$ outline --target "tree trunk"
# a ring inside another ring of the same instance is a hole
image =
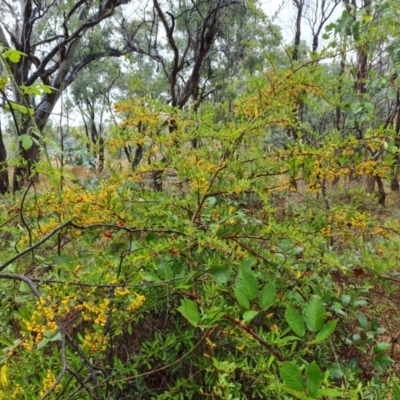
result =
[[[379,204],[385,207],[385,203],[386,195],[384,188],[384,185],[382,180],[381,177],[377,176],[376,175],[375,179],[377,183],[378,189],[378,198]]]
[[[368,193],[373,193],[375,189],[375,178],[376,177],[368,175],[370,176],[366,176],[365,187],[365,192]]]
[[[293,0],[294,4],[297,9],[295,28],[294,48],[292,57],[293,61],[297,61],[299,58],[299,50],[301,39],[301,23],[304,4],[304,0]]]
[[[4,146],[2,131],[0,125],[0,192],[1,194],[5,194],[8,192],[9,186],[8,170],[7,165],[7,155],[5,145]]]

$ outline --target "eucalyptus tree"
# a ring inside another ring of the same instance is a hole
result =
[[[279,29],[271,24],[267,17],[256,7],[254,2],[245,0],[213,0],[206,2],[198,0],[194,1],[154,0],[149,8],[141,32],[136,32],[136,27],[130,28],[122,16],[118,33],[140,51],[132,55],[136,66],[143,65],[144,76],[137,78],[143,72],[133,68],[134,81],[146,81],[145,85],[139,84],[134,86],[131,93],[143,92],[140,88],[144,87],[144,93],[151,89],[151,95],[164,100],[166,104],[179,109],[188,108],[196,110],[202,102],[208,99],[214,102],[228,101],[237,94],[232,90],[232,82],[236,79],[242,78],[248,73],[262,72],[266,65],[266,54],[278,45],[280,38]],[[134,169],[138,165],[144,152],[140,144],[133,148],[125,148],[126,153]],[[143,124],[137,123],[137,129],[144,129]],[[169,124],[169,129],[175,130],[174,124]]]
[[[13,78],[13,95],[9,103],[16,113],[24,107],[31,109],[32,113],[21,114],[18,130],[20,138],[19,146],[22,163],[16,167],[14,174],[13,189],[19,189],[28,179],[40,157],[39,150],[40,135],[61,95],[84,68],[94,61],[106,57],[118,57],[135,49],[112,42],[101,48],[86,48],[86,52],[80,51],[89,43],[84,40],[94,27],[99,26],[104,27],[112,23],[112,17],[118,8],[129,2],[128,0],[85,1],[87,0],[71,1],[47,0],[12,2],[3,0],[0,10],[0,41],[4,47],[18,50],[24,54],[17,63],[8,63],[8,68]],[[38,101],[32,93],[41,92]],[[30,140],[20,140],[28,135]]]

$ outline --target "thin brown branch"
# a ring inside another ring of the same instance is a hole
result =
[[[287,361],[286,360],[279,352],[279,351],[274,348],[270,345],[262,338],[249,327],[244,324],[238,320],[228,315],[225,315],[225,318],[232,322],[244,330],[248,333],[253,337],[281,362]]]

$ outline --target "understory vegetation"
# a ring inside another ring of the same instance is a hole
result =
[[[43,67],[35,61],[28,69],[26,86],[17,72],[30,56],[26,48],[14,49],[0,30],[1,88],[9,137],[17,137],[16,157],[1,157],[7,146],[0,141],[1,188],[0,215],[0,399],[306,399],[400,399],[398,371],[399,303],[400,198],[397,178],[400,158],[400,62],[398,20],[400,9],[396,1],[367,2],[361,6],[344,1],[338,19],[320,27],[326,45],[309,49],[304,41],[284,46],[278,28],[250,2],[153,3],[154,24],[144,21],[135,28],[136,51],[124,46],[126,72],[108,60],[88,71],[92,64],[71,71],[71,82],[45,81],[53,68],[68,67],[68,55],[51,65],[40,83],[28,77]],[[94,16],[103,22],[124,2],[110,1],[88,16],[74,15],[79,6],[64,5],[65,31],[73,21],[79,33],[64,42],[66,46],[85,31],[78,26],[87,16],[88,41],[72,60],[79,66],[86,59],[99,27],[112,36],[111,26],[94,25]],[[76,104],[83,114],[81,126],[43,124],[42,104],[49,104],[70,84],[72,89],[62,111],[71,116]],[[166,32],[157,57],[144,44],[156,21]],[[113,71],[115,79],[125,76],[116,98],[109,96],[112,84],[104,76]],[[223,51],[240,43],[246,51],[232,60]],[[98,112],[109,117],[109,124],[99,124]],[[134,27],[122,25],[118,25],[121,37]],[[193,35],[185,48],[185,31]],[[234,36],[238,25],[244,37]],[[14,172],[13,186],[7,183]]]

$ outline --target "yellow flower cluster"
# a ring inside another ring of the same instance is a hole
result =
[[[115,220],[112,208],[112,202],[117,196],[117,191],[118,185],[109,181],[101,181],[99,189],[88,191],[79,185],[67,187],[63,190],[61,199],[57,192],[49,192],[44,195],[43,203],[46,205],[47,214],[54,213],[63,218],[73,218],[75,223],[84,225],[109,222]],[[46,222],[49,231],[52,226],[59,224],[58,219],[54,218],[51,222]],[[41,228],[43,232],[43,225]]]
[[[368,160],[355,166],[355,173],[360,176],[364,174],[367,175],[374,175],[376,171],[377,163],[376,161],[372,160]]]
[[[126,144],[126,140],[122,138],[111,138],[107,141],[106,146],[106,147],[108,151],[111,155],[116,155]]]
[[[89,302],[85,302],[81,305],[85,311],[82,312],[82,316],[85,321],[92,321],[96,324],[104,327],[107,321],[108,309],[110,302],[110,300],[106,298],[99,301],[99,302],[94,305],[87,303]]]
[[[197,174],[196,178],[190,181],[190,186],[192,190],[197,191],[201,194],[206,194],[209,189],[209,182],[204,176],[198,175]]]
[[[41,237],[46,234],[50,232],[60,224],[58,220],[58,218],[49,218],[46,222],[41,224],[39,228],[33,228],[31,229],[31,233],[32,237],[37,238]],[[21,238],[18,244],[22,250],[23,249],[29,245],[29,237],[30,236],[26,235],[22,237]]]
[[[45,332],[49,332],[52,334],[57,331],[57,324],[55,320],[56,317],[54,307],[46,305],[46,301],[44,298],[40,298],[36,303],[37,309],[33,313],[30,321],[25,321],[26,328],[33,337],[33,342],[30,340],[25,340],[23,346],[28,350],[32,350],[33,346],[43,340],[43,336]]]
[[[136,296],[135,300],[130,303],[127,308],[128,311],[132,311],[138,308],[142,305],[145,300],[145,296],[141,295],[137,293],[136,292]]]
[[[51,370],[47,370],[46,376],[45,377],[42,382],[43,389],[40,391],[39,395],[42,397],[49,389],[53,387],[56,381],[56,377],[55,376]],[[56,392],[61,389],[61,385],[56,385],[53,390]]]
[[[108,343],[108,337],[104,336],[101,330],[90,330],[86,331],[85,335],[82,341],[83,348],[87,350],[90,355],[95,354],[99,352],[106,352]]]
[[[303,79],[297,75],[285,76],[281,76],[274,71],[274,73],[266,72],[265,76],[267,84],[263,90],[257,90],[257,95],[249,97],[245,102],[239,105],[235,111],[236,114],[242,113],[251,117],[257,118],[260,114],[266,114],[273,115],[274,122],[272,119],[270,123],[284,126],[290,125],[291,121],[286,115],[288,110],[295,111],[298,103],[305,95],[320,96],[324,93],[321,87],[300,80]],[[283,114],[281,118],[279,114]]]
[[[366,231],[367,226],[366,219],[366,215],[362,213],[358,212],[351,218],[350,222],[351,226],[358,229],[361,233],[365,233]]]
[[[130,294],[130,293],[129,289],[125,287],[126,288],[117,288],[115,291],[115,295],[118,296],[126,296]]]
[[[328,226],[322,228],[321,231],[320,230],[322,236],[326,238],[330,238],[332,235],[332,228],[329,224]]]
[[[19,399],[23,398],[24,390],[22,386],[18,383],[17,382],[14,386],[14,389],[12,393],[11,394],[11,398],[14,399]],[[0,393],[0,399],[6,399],[6,397],[3,397],[1,391]]]

